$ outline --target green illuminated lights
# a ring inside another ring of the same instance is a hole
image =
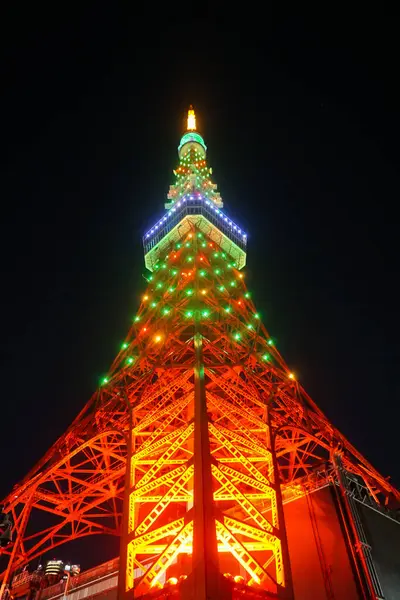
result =
[[[165,307],[162,312],[163,312],[164,315],[168,315],[171,311],[172,310],[168,307]]]
[[[190,318],[193,317],[193,311],[186,311],[185,316],[186,318]]]
[[[193,289],[190,288],[186,290],[186,295],[190,296],[193,295],[194,291],[193,293]]]
[[[255,319],[260,319],[260,317],[259,313],[255,313],[254,316]]]
[[[193,260],[193,256],[188,256],[187,259],[188,262],[192,262]]]
[[[240,332],[235,332],[233,335],[234,339],[237,341],[241,339],[241,335]]]
[[[161,289],[163,287],[163,283],[162,282],[158,282],[156,287],[157,289]]]
[[[214,273],[218,275],[221,273],[221,269],[218,268],[214,270]]]
[[[187,248],[191,246],[191,243],[190,242],[186,242],[185,246],[187,247]]]
[[[200,276],[202,277],[206,276],[206,272],[205,270],[201,270],[199,273]]]
[[[128,348],[128,342],[127,344],[126,342],[122,344],[121,349],[124,350]]]
[[[209,316],[210,312],[208,310],[204,310],[201,312],[201,316],[204,318],[207,318]]]
[[[205,248],[207,245],[204,241],[201,245],[201,247]]]
[[[106,377],[104,377],[101,381],[101,385],[106,385],[109,381],[110,380]]]
[[[181,243],[177,243],[176,245],[176,249],[180,249],[182,246],[182,244]]]
[[[175,288],[171,286],[168,290],[169,293],[173,293],[175,290]]]
[[[218,288],[220,292],[224,292],[225,291],[225,287],[222,285]]]
[[[268,361],[270,359],[270,355],[268,354],[264,354],[262,357],[262,358],[264,361]]]
[[[179,270],[173,269],[170,271],[173,276],[177,275],[178,271]]]
[[[246,299],[250,298],[250,293],[248,292],[247,291],[244,295],[244,296]]]
[[[249,329],[253,329],[253,325],[251,324],[247,324],[247,328]]]
[[[228,306],[224,308],[225,312],[229,312],[227,313],[231,312],[232,308],[231,306]]]
[[[140,321],[140,317],[139,316],[135,316],[134,321],[135,322],[136,322]]]
[[[235,282],[234,280],[230,282],[230,286],[233,287],[237,286],[236,285],[236,280]]]
[[[270,338],[267,343],[268,343],[268,345],[272,346],[274,345],[274,341]]]
[[[132,364],[134,362],[134,358],[132,357],[128,357],[126,360],[126,361],[128,364]]]

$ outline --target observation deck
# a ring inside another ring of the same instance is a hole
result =
[[[159,259],[171,244],[179,242],[194,225],[204,234],[220,246],[234,261],[238,269],[242,269],[246,262],[247,234],[239,227],[211,201],[198,192],[183,196],[144,236],[143,241],[146,267],[152,272]]]
[[[220,194],[216,191],[217,185],[210,180],[212,169],[207,166],[206,159],[207,147],[197,128],[195,112],[191,107],[188,112],[187,127],[178,147],[178,153],[180,160],[180,165],[174,173],[176,177],[176,183],[170,187],[170,191],[168,195],[169,202],[165,203],[166,213],[143,237],[143,242],[146,266],[150,271],[154,270],[156,264],[172,244],[179,243],[188,232],[195,227],[219,246],[233,261],[237,269],[242,269],[246,262],[246,254],[247,234],[222,211],[223,204]]]

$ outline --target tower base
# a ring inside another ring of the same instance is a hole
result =
[[[204,597],[204,600],[278,600],[278,596],[257,588],[250,587],[244,584],[231,582],[220,574],[216,588]],[[180,584],[171,586],[140,596],[137,600],[201,600],[198,594],[199,590],[196,586],[194,578],[190,577]]]

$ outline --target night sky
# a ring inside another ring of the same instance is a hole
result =
[[[208,159],[229,215],[249,232],[247,283],[266,326],[287,362],[311,396],[334,423],[380,471],[400,486],[399,445],[399,220],[398,211],[399,137],[398,48],[394,26],[381,15],[294,15],[283,20],[247,14],[228,19],[229,5],[221,5],[215,14],[200,9],[196,17],[171,14],[163,29],[152,13],[137,15],[103,9],[101,3],[86,3],[79,13],[3,14],[1,65],[2,94],[1,133],[1,340],[2,473],[0,495],[7,494],[65,429],[90,397],[124,339],[145,287],[141,235],[160,217],[178,159],[177,149],[187,108],[193,103],[208,149]]]

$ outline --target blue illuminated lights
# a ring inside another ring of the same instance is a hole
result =
[[[169,210],[167,214],[158,221],[145,235],[145,239],[149,239],[158,232],[159,229],[163,227],[166,222],[176,213],[178,208],[180,208],[189,200],[201,201],[214,212],[224,224],[241,237],[244,243],[247,241],[247,234],[230,219],[211,201],[200,194],[191,195],[187,195],[181,198],[181,200],[177,201],[173,207]]]

